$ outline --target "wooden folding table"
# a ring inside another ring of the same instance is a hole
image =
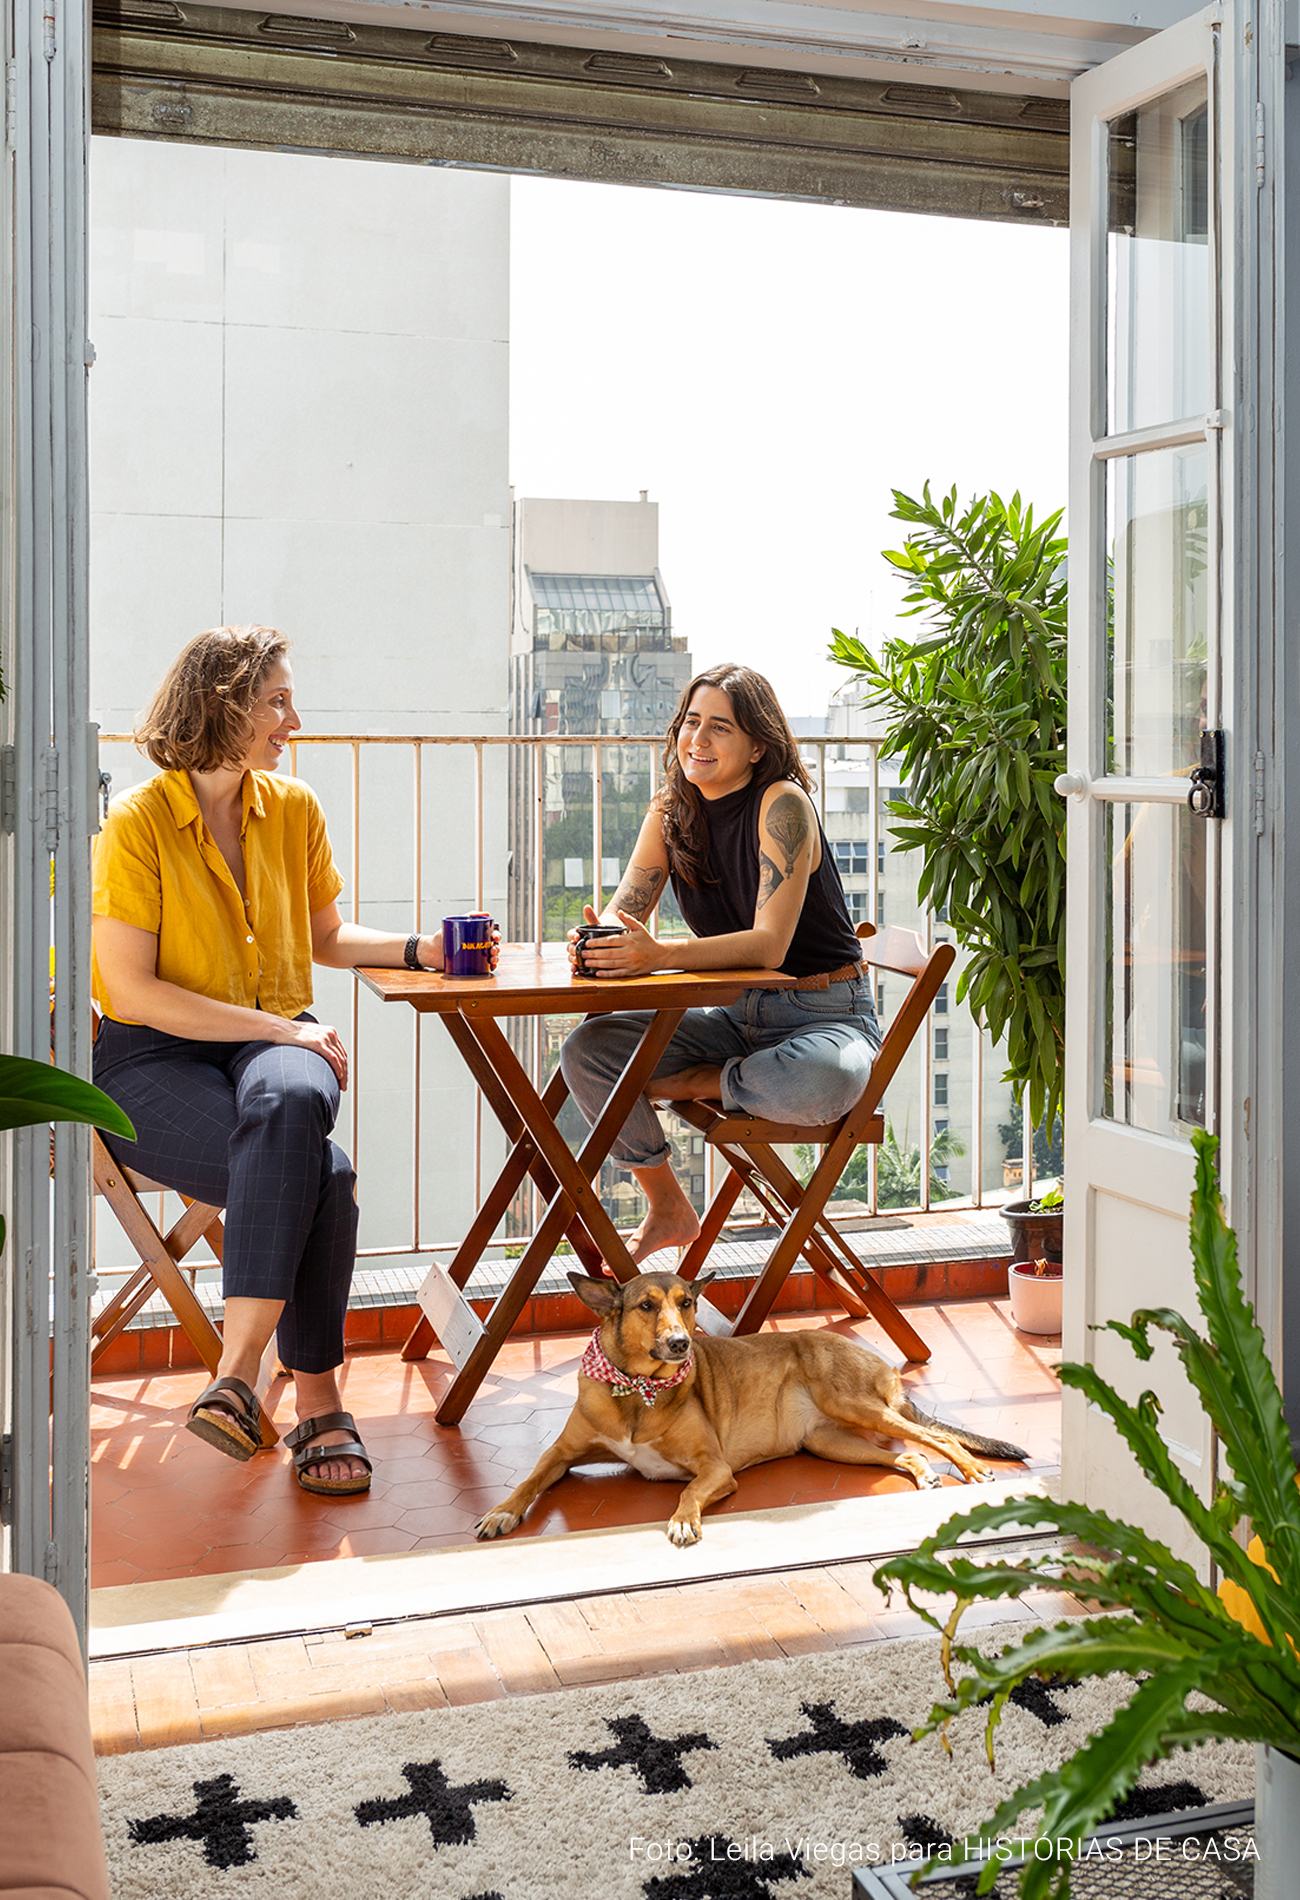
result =
[[[364,968],[356,974],[384,1002],[405,1002],[419,1012],[439,1015],[512,1146],[509,1157],[448,1268],[434,1265],[421,1291],[423,1314],[402,1351],[406,1361],[425,1357],[435,1335],[456,1366],[456,1375],[435,1413],[440,1424],[458,1423],[561,1241],[567,1234],[579,1263],[591,1273],[603,1259],[621,1283],[639,1271],[600,1201],[598,1179],[603,1162],[687,1008],[734,1003],[746,988],[793,988],[793,978],[762,970],[730,970],[591,979],[571,973],[565,946],[505,945],[492,977],[453,978],[434,972]],[[582,1015],[626,1010],[653,1011],[648,1027],[576,1157],[555,1124],[568,1091],[559,1067],[539,1094],[501,1028],[501,1018],[541,1015]],[[545,1203],[545,1216],[484,1321],[475,1314],[463,1290],[522,1182],[531,1175]]]

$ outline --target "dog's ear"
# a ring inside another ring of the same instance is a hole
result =
[[[616,1284],[570,1271],[567,1276],[579,1298],[598,1314],[605,1316],[621,1309],[621,1288]]]
[[[711,1283],[717,1276],[717,1270],[713,1270],[685,1283],[689,1286],[693,1294],[697,1295],[700,1291]]]

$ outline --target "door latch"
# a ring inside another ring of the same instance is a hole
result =
[[[1191,788],[1188,794],[1188,806],[1195,815],[1222,820],[1226,814],[1225,752],[1225,734],[1221,729],[1201,733],[1201,762],[1191,772]]]

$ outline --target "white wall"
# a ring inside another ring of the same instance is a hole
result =
[[[361,713],[393,730],[502,729],[510,505],[506,469],[509,179],[491,174],[101,138],[93,141],[91,331],[98,357],[91,377],[93,702],[104,727],[128,725],[168,660],[188,635],[214,623],[258,618],[281,626],[294,637],[301,703],[317,728],[354,729]]]
[[[92,713],[104,731],[129,731],[165,668],[188,637],[212,624],[258,620],[290,635],[298,703],[309,732],[502,733],[506,726],[510,543],[507,466],[509,179],[491,174],[101,138],[92,143],[91,557]],[[360,1088],[363,1245],[398,1245],[410,1228],[412,1013],[363,997],[354,1060]],[[412,927],[412,755],[403,747],[362,760],[358,920],[388,930]],[[436,1024],[424,1037],[424,1238],[462,1233],[473,1211],[472,1088]],[[475,901],[473,751],[460,747],[424,754],[424,927]],[[303,748],[297,767],[322,795],[346,889],[344,915],[354,903],[351,756]],[[487,751],[483,899],[504,912],[506,853],[503,752]],[[353,978],[317,971],[317,1014],[350,1035]],[[149,774],[148,764],[127,746],[103,748],[116,793]],[[351,1148],[349,1103],[338,1136]]]

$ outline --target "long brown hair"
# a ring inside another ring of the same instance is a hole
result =
[[[671,871],[693,889],[718,883],[707,871],[708,835],[701,795],[683,774],[677,755],[678,739],[694,694],[705,685],[727,694],[740,730],[764,751],[753,767],[752,781],[762,788],[778,780],[793,780],[807,793],[814,787],[801,760],[798,745],[768,679],[752,669],[735,663],[724,663],[697,674],[684,688],[666,735],[662,764],[663,778],[652,808],[659,810]]]
[[[252,624],[213,628],[193,637],[170,667],[133,734],[135,743],[160,768],[204,772],[238,764],[245,756],[255,729],[249,713],[270,670],[288,652],[291,642],[275,628]]]

